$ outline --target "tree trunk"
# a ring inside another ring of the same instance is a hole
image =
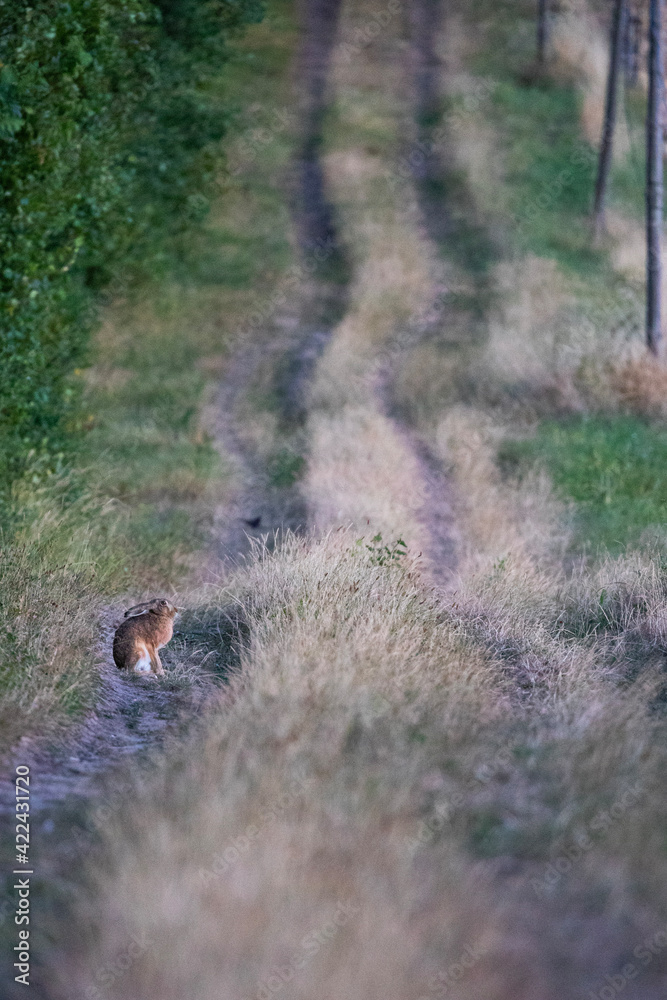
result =
[[[616,0],[613,18],[610,45],[610,57],[607,81],[604,123],[601,140],[595,194],[593,219],[594,233],[597,238],[604,229],[604,217],[606,194],[612,158],[613,139],[616,115],[618,84],[622,47],[625,31],[625,15],[626,11],[625,0]]]
[[[537,62],[540,67],[544,66],[546,59],[546,53],[548,37],[548,27],[547,18],[548,0],[538,0],[537,38]]]
[[[626,11],[624,37],[624,53],[623,60],[626,86],[630,88],[636,87],[638,83],[639,73],[640,40],[641,32],[641,18],[632,9]]]
[[[661,317],[662,226],[663,218],[663,132],[662,119],[663,65],[662,30],[662,0],[650,0],[649,41],[649,92],[647,118],[647,177],[646,200],[647,238],[647,288],[646,335],[648,348],[656,356],[660,353],[662,336]]]

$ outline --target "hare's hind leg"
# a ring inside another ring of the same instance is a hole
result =
[[[164,676],[165,672],[162,665],[157,647],[152,649],[151,661],[152,669],[155,675],[160,676]]]

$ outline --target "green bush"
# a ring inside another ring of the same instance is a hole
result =
[[[0,317],[0,474],[4,487],[28,468],[36,474],[54,467],[69,432],[76,428],[76,392],[70,374],[82,362],[94,315],[95,295],[102,287],[152,273],[169,262],[181,230],[203,218],[214,181],[214,150],[225,129],[225,114],[207,91],[207,82],[225,57],[228,39],[246,23],[260,19],[262,6],[255,0],[161,0],[155,5],[142,0],[35,0],[30,7],[0,0]]]

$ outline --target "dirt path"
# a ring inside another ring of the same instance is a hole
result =
[[[212,558],[206,566],[219,574],[219,562],[234,563],[249,552],[252,537],[275,537],[285,530],[300,531],[306,527],[306,508],[297,486],[272,487],[265,463],[244,437],[242,405],[260,363],[284,374],[278,387],[284,438],[295,438],[303,419],[307,382],[331,330],[321,324],[343,307],[344,285],[309,277],[309,303],[293,302],[269,321],[262,337],[241,345],[227,368],[207,417],[223,457],[235,463],[235,494],[216,510],[211,541]],[[122,760],[159,745],[165,733],[183,724],[183,719],[197,711],[202,697],[164,682],[160,684],[120,674],[110,658],[112,633],[122,617],[122,609],[114,607],[105,613],[98,652],[101,697],[93,712],[62,741],[45,744],[37,739],[25,739],[16,753],[16,763],[28,764],[36,778],[31,802],[39,824],[41,815],[49,816],[59,802],[85,801],[94,795],[94,783]],[[305,6],[303,14],[306,29],[297,67],[299,101],[305,113],[297,156],[286,181],[298,231],[305,254],[325,246],[328,263],[341,256],[333,225],[331,209],[325,197],[318,154],[319,136],[326,97],[327,67],[335,36],[340,0],[322,0]],[[13,808],[11,785],[0,788],[0,816]]]
[[[440,247],[451,239],[452,225],[445,205],[441,188],[445,168],[438,145],[434,138],[434,123],[440,120],[439,112],[442,104],[440,60],[436,51],[438,33],[442,30],[444,14],[441,0],[417,0],[407,8],[410,44],[406,51],[407,75],[411,79],[414,120],[413,147],[418,156],[403,155],[409,165],[424,227],[433,246]],[[419,513],[430,542],[427,558],[432,578],[441,587],[450,586],[455,578],[460,540],[454,509],[453,485],[426,439],[406,417],[397,401],[395,383],[402,361],[400,350],[393,359],[382,387],[387,413],[399,424],[418,460],[424,482],[424,501]],[[413,348],[433,335],[442,325],[441,310],[437,309],[419,327],[409,346]]]
[[[100,676],[100,697],[93,711],[63,738],[42,740],[38,737],[25,737],[14,752],[10,775],[18,764],[30,767],[30,805],[35,863],[47,869],[52,867],[50,856],[76,852],[76,843],[71,842],[73,834],[87,825],[86,808],[105,797],[105,783],[131,758],[139,758],[160,747],[167,735],[175,733],[199,712],[206,688],[184,686],[167,678],[163,682],[126,675],[117,669],[110,656],[113,633],[122,616],[122,609],[114,608],[107,611],[102,624],[97,665]],[[9,825],[14,813],[14,785],[9,779],[0,785],[0,818]]]
[[[313,524],[321,530],[348,523],[361,533],[380,533],[386,543],[403,537],[412,553],[422,553],[422,568],[432,584],[445,589],[455,580],[458,541],[449,479],[428,444],[398,405],[395,385],[405,360],[431,332],[431,325],[415,318],[428,314],[440,291],[442,269],[417,196],[415,181],[396,156],[404,144],[415,141],[423,111],[425,83],[420,46],[430,37],[427,29],[417,32],[386,13],[373,45],[355,60],[370,15],[365,6],[351,0],[344,8],[340,42],[333,57],[337,121],[324,162],[325,175],[356,265],[347,308],[326,347],[315,371],[308,425],[310,457],[306,487]]]
[[[342,103],[351,137],[347,146],[320,160],[319,152],[328,65],[333,53],[338,1],[314,0],[305,7],[306,41],[299,63],[305,127],[299,154],[288,180],[294,196],[296,223],[305,257],[323,249],[331,258],[344,257],[335,228],[336,213],[324,198],[328,190],[343,222],[341,229],[351,246],[356,270],[349,287],[324,275],[310,272],[300,285],[298,295],[269,318],[259,335],[243,338],[211,403],[208,421],[223,453],[234,460],[236,489],[216,514],[211,564],[205,571],[242,559],[250,550],[252,537],[263,536],[271,545],[285,528],[298,532],[312,525],[325,528],[348,521],[366,532],[366,524],[381,525],[388,543],[407,525],[411,543],[423,544],[426,578],[444,592],[456,577],[459,542],[452,488],[442,457],[431,448],[427,423],[416,416],[418,408],[407,405],[401,378],[423,342],[447,329],[442,311],[430,320],[430,305],[435,299],[442,270],[438,271],[437,250],[450,241],[456,254],[460,227],[474,225],[474,211],[468,211],[461,189],[436,197],[435,191],[448,169],[435,152],[417,160],[411,175],[396,196],[396,186],[386,185],[385,166],[396,158],[393,128],[407,144],[430,145],[429,118],[437,105],[439,72],[433,40],[440,29],[440,4],[421,0],[410,6],[409,25],[382,39],[380,63],[384,60],[386,76],[380,76],[381,85],[368,86],[374,126],[382,141],[382,128],[388,135],[383,158],[377,153],[375,135],[363,119],[357,133],[352,132],[368,107],[355,102],[364,82],[353,79]],[[438,853],[438,840],[434,836],[434,853],[416,858],[416,892],[404,894],[400,890],[407,883],[399,882],[396,928],[402,931],[406,898],[414,901],[407,946],[411,952],[411,980],[405,985],[388,981],[383,991],[383,976],[391,965],[386,952],[371,953],[367,963],[377,981],[368,976],[367,989],[379,995],[412,995],[425,971],[417,966],[439,957],[428,945],[418,954],[420,933],[428,943],[427,924],[461,926],[460,947],[449,942],[442,948],[444,973],[462,964],[451,960],[466,953],[476,941],[485,943],[480,953],[482,961],[462,988],[461,996],[475,996],[475,975],[499,995],[529,998],[575,995],[593,968],[599,970],[599,983],[627,949],[628,933],[621,904],[613,921],[601,913],[599,894],[589,896],[584,868],[574,907],[570,896],[539,897],[530,881],[546,882],[544,861],[525,859],[508,836],[506,854],[491,858],[452,847],[452,856]],[[48,782],[34,794],[38,817],[43,821],[38,838],[43,857],[37,859],[41,877],[70,892],[67,876],[95,838],[94,825],[81,825],[85,811],[103,821],[110,804],[104,800],[104,782],[117,762],[140,756],[159,746],[166,734],[178,734],[178,726],[191,724],[201,703],[186,693],[120,676],[107,662],[101,669],[106,694],[94,717],[83,726],[76,740],[56,752],[35,759],[35,772],[50,775]],[[209,915],[226,936],[231,923],[241,922],[248,899],[259,898],[256,910],[249,909],[248,955],[258,951],[261,960],[267,936],[261,922],[273,919],[278,927],[294,913],[291,901],[309,856],[299,840],[289,843],[289,863],[282,863],[279,831],[266,838],[267,862],[260,850],[237,867],[235,883],[208,883],[201,890],[187,868],[193,848],[196,810],[180,809],[180,802],[207,801],[207,785],[193,783],[187,770],[188,795],[184,800],[174,796],[172,784],[149,815],[165,824],[153,837],[154,826],[146,823],[137,855],[137,866],[125,881],[119,879],[113,902],[120,912],[127,905],[131,880],[138,879],[141,914],[144,899],[152,906],[151,891],[169,880],[160,835],[168,842],[176,811],[182,811],[188,839],[170,857],[182,878],[178,893],[170,891],[168,902],[159,912],[167,914],[164,940],[170,942],[168,924],[183,899],[188,922],[173,923],[182,939],[183,932],[204,936]],[[506,813],[515,823],[517,801],[530,817],[532,808],[542,831],[550,819],[551,799],[541,804],[539,778],[527,771],[525,788],[510,767],[495,779],[477,777],[488,769],[486,764],[476,769],[464,796],[473,798],[475,812],[482,818]],[[446,766],[436,767],[428,756],[423,771],[407,772],[401,793],[422,779],[425,798],[444,791],[449,795],[448,773],[458,746],[448,733],[442,744]],[[302,479],[279,483],[269,460],[278,448],[304,459],[306,471]],[[390,908],[373,910],[373,891],[384,891],[381,866],[376,873],[370,868],[370,904],[363,917],[364,925],[393,928]],[[260,388],[271,388],[272,406],[262,427],[269,427],[270,448],[251,424]],[[186,947],[183,964],[195,995],[209,995],[205,979],[198,980],[197,942],[192,952]],[[402,74],[400,79],[412,81],[411,108],[404,101],[399,89],[385,88],[391,99],[383,104],[385,79]],[[275,903],[259,894],[277,871],[290,877],[289,884],[278,882],[279,901]],[[226,841],[204,810],[199,814],[210,820],[198,823],[200,833],[211,832],[211,853]],[[419,830],[429,842],[422,813],[409,816],[409,826],[398,825],[401,837],[409,827],[411,840]],[[270,756],[264,741],[249,744],[248,754],[258,761],[258,776]],[[212,755],[213,783],[222,786],[220,761],[227,757],[227,749]],[[142,867],[153,862],[153,852],[158,853],[153,884],[147,879],[148,892],[143,892]],[[377,829],[377,844],[365,833],[365,844],[372,843],[381,859],[382,839],[391,827],[391,819]],[[499,927],[482,938],[487,902]],[[345,878],[355,873],[353,852],[347,843],[344,858]],[[304,724],[304,756],[314,756],[315,739]],[[62,906],[65,919],[68,905],[59,902],[57,893],[46,890],[45,908]],[[223,938],[213,939],[209,961],[219,966]],[[335,885],[335,869],[326,869],[326,852],[318,853],[316,864]],[[293,753],[295,727],[286,727],[279,735]],[[302,806],[295,807],[295,822],[308,830],[308,815]],[[224,979],[228,969],[216,969],[209,994],[218,995],[218,974]],[[232,944],[228,966],[243,965],[243,951],[235,952]],[[347,757],[332,756],[332,770],[345,771]],[[448,979],[441,975],[435,986],[422,987],[435,996]],[[272,726],[266,714],[258,718],[257,727],[263,733]],[[248,785],[238,795],[245,802],[254,795],[256,786]],[[132,834],[122,828],[119,838],[121,849],[124,839],[133,851]],[[248,829],[247,816],[239,806],[238,830]],[[475,875],[475,880],[457,882],[467,865]],[[218,811],[226,817],[233,809],[221,796]],[[402,214],[411,191],[417,194],[414,208]],[[364,867],[359,878],[360,898],[364,900],[366,872]],[[33,991],[45,1000],[56,995],[47,987]],[[452,335],[452,351],[465,353],[466,347]],[[479,910],[466,911],[467,895],[475,897]],[[411,319],[422,304],[426,319],[416,324]],[[351,753],[349,735],[357,730],[347,727],[344,754]],[[488,291],[481,276],[477,288],[481,301]],[[309,724],[313,701],[305,701],[304,718]],[[91,971],[96,971],[95,949],[86,958]],[[107,651],[113,622],[107,621],[104,641]],[[150,960],[160,972],[165,951]],[[410,742],[421,743],[421,731],[410,732]],[[388,947],[399,949],[398,933],[394,932]],[[119,954],[112,935],[107,955]],[[134,811],[138,802],[136,787],[130,803]],[[354,818],[364,810],[353,800]],[[411,110],[414,116],[412,133],[406,119]],[[356,663],[365,664],[365,656],[355,654]],[[357,5],[355,13],[367,14],[367,8]],[[123,983],[115,986],[115,995],[122,995]],[[365,126],[374,138],[362,139]],[[373,794],[379,799],[383,792],[380,784]],[[454,762],[468,768],[464,756]],[[172,813],[160,811],[166,800]],[[383,749],[380,719],[378,745]],[[301,989],[294,983],[284,994]],[[365,940],[360,931],[356,951]],[[305,670],[311,670],[310,661],[304,656]],[[351,758],[364,767],[364,757]],[[317,805],[313,794],[307,808]],[[341,645],[340,632],[335,632],[335,641]],[[646,986],[645,997],[656,995]],[[287,698],[295,693],[288,683]],[[507,828],[513,836],[519,825]],[[344,71],[354,77],[354,66]],[[356,5],[354,0],[348,0],[347,9]],[[517,747],[525,751],[523,738]],[[274,855],[270,841],[278,845]],[[371,639],[381,650],[380,640]],[[123,794],[122,784],[115,794]],[[393,189],[395,200],[389,204]]]
[[[256,407],[257,385],[265,386],[268,372],[274,401],[271,454],[282,449],[303,458],[311,472],[326,451],[319,436],[325,411],[317,406],[317,385],[325,381],[332,344],[340,334],[364,326],[364,307],[354,300],[355,280],[350,280],[347,256],[336,229],[336,214],[328,200],[330,178],[320,156],[329,64],[335,47],[340,0],[312,0],[304,5],[304,41],[297,65],[303,127],[298,153],[287,179],[303,261],[318,265],[306,268],[295,298],[278,307],[262,329],[242,337],[206,413],[206,422],[225,458],[233,461],[235,487],[215,512],[210,557],[203,562],[201,574],[204,583],[220,574],[220,567],[241,561],[250,553],[253,538],[265,538],[270,546],[286,530],[298,532],[320,523],[309,471],[304,481],[277,482],[264,446],[259,447],[248,418]],[[137,791],[123,784],[128,761],[139,765],[191,726],[206,703],[210,688],[184,688],[121,675],[109,659],[111,636],[123,609],[113,609],[104,621],[100,647],[101,698],[93,713],[59,746],[22,745],[15,761],[29,764],[33,778],[31,807],[35,846],[33,861],[40,881],[35,887],[34,906],[44,914],[44,927],[61,912],[65,920],[74,876],[95,844],[98,832],[113,812],[114,797]],[[396,403],[395,383],[406,355],[429,331],[428,324],[409,336],[395,337],[392,317],[387,316],[386,337],[370,362],[371,381],[357,387],[366,408],[367,432],[344,473],[355,480],[351,493],[371,515],[387,504],[399,532],[406,521],[423,550],[425,572],[433,584],[444,589],[451,585],[456,569],[457,535],[449,480],[424,439]],[[380,478],[372,482],[375,444],[388,445],[388,460]],[[341,379],[355,388],[354,354],[342,357]],[[350,437],[344,420],[334,429],[339,444]],[[9,815],[11,785],[0,800],[0,810]],[[414,49],[396,47],[394,57],[399,60],[414,56]],[[416,308],[422,288],[407,289],[414,300],[407,311]],[[34,994],[48,1000],[50,988],[34,985]]]

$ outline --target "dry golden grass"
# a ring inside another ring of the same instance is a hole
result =
[[[340,408],[349,403],[373,405],[369,398],[375,388],[378,357],[385,358],[399,329],[433,297],[434,252],[416,227],[414,195],[405,181],[398,190],[386,177],[386,163],[359,150],[342,154],[330,153],[325,161],[333,195],[341,216],[357,269],[351,292],[349,310],[333,334],[319,365],[311,395],[311,404],[317,408]],[[392,128],[395,114],[403,109],[386,100],[384,130]],[[345,134],[351,133],[349,141],[358,142],[351,124],[344,119]],[[341,117],[346,113],[347,105],[341,102]]]
[[[556,60],[555,72],[564,72],[578,81],[582,95],[581,122],[583,133],[592,146],[598,146],[602,130],[605,102],[609,41],[600,22],[600,17],[594,13],[588,0],[569,0],[554,19],[551,42]],[[621,159],[630,151],[630,137],[626,119],[620,114],[614,138],[614,157]]]
[[[609,247],[612,262],[615,269],[633,284],[641,286],[645,280],[646,270],[646,238],[645,229],[640,222],[616,210],[607,210],[606,217],[607,243]],[[661,279],[661,293],[664,299],[667,294],[667,276],[663,273]]]
[[[606,222],[607,234],[612,247],[611,253],[614,266],[618,271],[630,280],[641,281],[645,279],[646,255],[646,238],[644,229],[638,221],[620,213],[616,210],[611,209],[606,212]]]
[[[464,953],[476,957],[456,987],[457,997],[556,997],[608,969],[588,938],[588,950],[561,981],[549,977],[563,920],[573,920],[597,893],[608,900],[599,911],[616,948],[629,948],[660,918],[665,861],[656,837],[666,816],[658,790],[664,769],[663,720],[649,712],[658,680],[650,667],[628,691],[617,685],[625,665],[643,661],[635,643],[657,651],[664,631],[664,578],[644,562],[608,565],[595,579],[580,575],[570,584],[530,568],[524,553],[481,571],[447,604],[434,599],[412,564],[379,566],[350,533],[338,532],[321,539],[289,540],[277,554],[262,553],[231,585],[251,635],[238,676],[186,743],[172,749],[123,801],[115,804],[73,926],[57,932],[67,960],[60,973],[63,996],[198,997],[328,996],[413,998],[430,995]],[[475,860],[474,850],[491,818],[497,853],[519,854],[519,877],[507,882],[492,863]],[[551,884],[548,865],[569,852],[581,831],[594,831],[590,847]],[[634,656],[620,654],[615,628],[635,637]],[[600,829],[600,812],[618,804],[613,820]],[[611,599],[600,614],[599,585],[606,585]],[[207,596],[216,605],[230,600],[228,592]]]
[[[559,344],[548,339],[555,337],[554,320],[572,301],[572,295],[555,261],[529,255],[516,262],[503,261],[497,266],[494,276],[494,284],[499,294],[499,306],[489,322],[488,339],[480,363],[483,369],[474,375],[481,384],[494,381],[543,383],[552,377],[559,360],[558,355]],[[573,367],[577,365],[579,357],[570,360]],[[587,344],[582,346],[584,351],[588,349]]]
[[[34,534],[28,539],[4,545],[0,554],[2,585],[0,658],[3,664],[0,672],[1,698],[0,724],[3,754],[21,738],[39,730],[42,735],[53,734],[66,720],[67,710],[75,712],[88,707],[94,694],[97,681],[94,663],[96,657],[95,642],[99,631],[101,603],[93,584],[93,576],[84,551],[66,554],[64,564],[57,565],[48,549],[40,552]]]
[[[310,447],[317,460],[310,462],[305,485],[314,525],[322,529],[335,525],[353,525],[356,531],[369,535],[380,532],[388,543],[403,537],[411,550],[422,551],[425,541],[417,517],[424,501],[422,473],[416,458],[388,418],[367,408],[349,406],[334,416],[317,415],[310,418]]]
[[[482,410],[459,406],[451,409],[438,425],[435,438],[438,455],[450,470],[456,488],[457,518],[463,537],[460,574],[463,578],[510,556],[513,569],[528,581],[541,564],[546,563],[550,571],[558,575],[559,556],[568,542],[568,533],[565,526],[563,504],[555,499],[546,474],[540,474],[525,478],[520,485],[510,486],[502,481],[496,461],[497,450],[508,430]]]
[[[185,748],[174,749],[148,781],[136,786],[141,808],[119,809],[105,834],[90,910],[83,909],[79,960],[70,954],[63,975],[70,992],[96,985],[135,935],[147,933],[150,945],[111,986],[109,996],[178,997],[190,988],[199,997],[255,995],[280,968],[290,970],[292,996],[309,996],[318,987],[329,995],[414,996],[415,981],[436,973],[445,957],[452,963],[468,944],[486,953],[469,980],[471,993],[498,943],[493,908],[484,903],[484,879],[467,870],[454,845],[440,847],[437,882],[422,873],[406,843],[418,828],[422,744],[411,736],[432,717],[450,745],[465,744],[498,713],[505,698],[491,662],[453,632],[412,566],[378,566],[349,533],[338,532],[319,541],[289,539],[278,555],[261,554],[234,585],[252,635],[238,678]],[[329,939],[327,930],[340,903],[351,905],[350,915]],[[322,929],[324,941],[316,947],[302,942]],[[406,915],[415,908],[414,924],[407,933]],[[193,960],[199,969],[193,985]]]
[[[667,416],[667,366],[662,362],[647,354],[638,358],[632,358],[618,364],[611,366],[610,377],[611,388],[621,408],[637,415],[652,418]]]

